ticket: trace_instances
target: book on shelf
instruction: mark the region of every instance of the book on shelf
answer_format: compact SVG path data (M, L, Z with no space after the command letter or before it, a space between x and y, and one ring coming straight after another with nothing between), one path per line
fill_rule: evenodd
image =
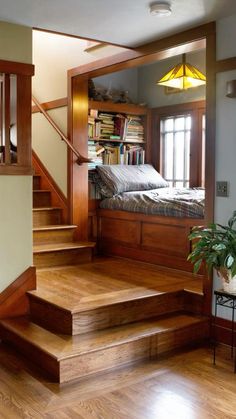
M144 143L144 129L141 116L127 115L111 112L111 113L99 111L95 112L91 109L88 119L88 157L93 160L89 164L89 168L94 168L100 164L143 164L145 161L145 151L141 144ZM100 145L99 141L103 142Z

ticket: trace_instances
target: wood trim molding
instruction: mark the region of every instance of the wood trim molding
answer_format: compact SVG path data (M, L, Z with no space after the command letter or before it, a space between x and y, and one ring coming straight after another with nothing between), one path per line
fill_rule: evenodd
M215 69L216 73L221 72L225 72L233 70L236 70L236 57L233 57L225 59L216 61L216 65Z
M41 105L45 111L51 110L52 109L56 109L62 107L64 107L68 105L67 97L63 97L65 98L61 98L54 100L42 103ZM40 112L39 108L35 105L33 105L32 108L32 114L36 113L40 113Z
M34 151L32 151L32 159L34 170L35 168L35 173L39 174L41 177L41 185L42 189L49 190L51 191L51 195L52 203L53 206L62 208L62 214L63 222L66 223L68 222L68 202L66 197L54 180L42 162Z
M0 60L0 72L3 73L12 74L16 74L26 76L33 76L34 74L34 66L35 65L18 62L2 60Z
M0 319L9 317L13 317L27 314L29 310L29 306L28 299L26 295L27 291L36 289L36 267L29 267L11 284L3 291L0 294Z

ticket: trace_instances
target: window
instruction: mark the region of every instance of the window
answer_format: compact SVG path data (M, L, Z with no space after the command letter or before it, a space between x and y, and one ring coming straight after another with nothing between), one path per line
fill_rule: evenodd
M162 168L163 166L162 174L172 187L189 187L190 173L190 149L191 127L191 115L180 115L182 116L168 117L161 119L160 128L161 136Z
M157 169L169 183L171 187L204 187L205 183L205 101L198 101L187 103L153 109L153 134L157 139L153 141L152 154L152 160Z

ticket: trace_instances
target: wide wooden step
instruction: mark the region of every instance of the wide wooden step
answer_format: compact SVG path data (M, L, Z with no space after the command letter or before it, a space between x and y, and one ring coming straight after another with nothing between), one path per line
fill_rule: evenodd
M92 259L92 251L96 243L88 242L67 242L65 243L49 243L37 245L33 245L33 261L34 265L38 268L42 268L59 266L70 265L76 265L82 263L90 262Z
M34 322L51 331L64 334L75 335L98 330L129 323L153 317L159 315L176 312L184 309L184 291L169 292L167 293L141 289L130 292L130 290L121 290L117 292L108 292L101 295L94 295L84 298L79 297L76 305L73 297L76 298L76 294L70 296L66 291L66 287L64 287L64 292L65 298L61 298L57 293L53 295L45 290L40 289L28 293L30 304L30 310L31 316ZM61 281L64 283L62 277Z
M47 190L33 190L33 208L39 208L46 207L50 207L51 203L51 192Z
M209 336L209 321L205 318L184 313L171 315L156 319L150 319L105 330L72 337L61 335L56 335L31 322L26 318L21 318L2 320L0 326L1 336L3 340L12 344L21 352L32 360L51 375L55 380L61 383L66 382L95 373L123 365L132 362L153 357L157 357L161 354L186 345L196 343Z
M61 243L72 242L73 240L73 234L77 226L73 225L51 225L49 226L42 226L33 228L33 241L34 245L38 245L48 243L46 244L53 243Z
M62 210L61 208L53 207L45 207L43 208L33 208L33 227L45 226L52 225L57 225L61 223L62 214Z

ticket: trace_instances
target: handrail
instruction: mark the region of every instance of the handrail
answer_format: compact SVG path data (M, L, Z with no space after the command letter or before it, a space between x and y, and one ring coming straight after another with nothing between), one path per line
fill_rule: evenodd
M77 157L76 163L79 165L84 164L82 163L87 163L91 162L91 159L88 158L83 156L79 153L60 129L58 126L48 114L38 101L34 96L32 96L32 100L36 106L37 106L40 111L40 113L42 113L51 125L57 132L61 138L67 145L71 150Z

